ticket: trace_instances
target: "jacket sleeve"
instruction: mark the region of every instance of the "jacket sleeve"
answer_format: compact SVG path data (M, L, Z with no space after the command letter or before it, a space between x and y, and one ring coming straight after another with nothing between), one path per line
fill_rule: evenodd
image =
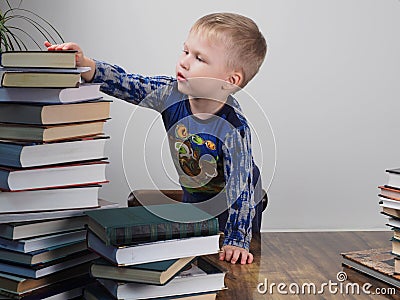
M102 83L100 90L109 95L126 101L133 104L149 108L161 112L164 108L164 102L165 98L169 93L175 80L173 77L163 76L156 76L150 77L137 74L127 73L124 69L119 66L106 63L98 60L94 60L96 65L94 77L91 83Z
M254 163L252 157L250 128L244 125L243 127L234 129L226 136L223 148L224 162L224 173L226 185L226 192L228 204L228 217L225 229L225 239L222 245L231 245L240 247L249 250L252 234L252 221L254 217L255 211L253 172Z

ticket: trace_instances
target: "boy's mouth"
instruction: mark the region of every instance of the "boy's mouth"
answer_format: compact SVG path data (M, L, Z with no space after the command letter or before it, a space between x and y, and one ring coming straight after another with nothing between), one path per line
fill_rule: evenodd
M186 77L180 72L178 72L176 78L177 76L177 80L180 81L187 81Z

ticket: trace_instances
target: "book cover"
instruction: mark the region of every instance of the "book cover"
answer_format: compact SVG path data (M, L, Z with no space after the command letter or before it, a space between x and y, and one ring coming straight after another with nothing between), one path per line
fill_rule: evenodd
M89 217L88 226L99 237L104 241L106 245L130 245L139 243L156 241L218 234L219 228L218 223L218 219L188 203L181 203L177 204L170 204L154 205L147 207L142 206L121 208L101 211L96 211L86 212Z

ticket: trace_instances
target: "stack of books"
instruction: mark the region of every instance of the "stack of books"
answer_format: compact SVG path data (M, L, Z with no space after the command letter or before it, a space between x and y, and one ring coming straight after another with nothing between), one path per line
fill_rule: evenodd
M83 287L92 281L89 275L90 262L99 257L87 249L86 240L86 228L87 218L84 211L116 207L113 203L98 199L99 187L106 182L105 169L108 162L104 155L104 146L108 138L103 133L103 125L109 118L110 102L102 100L98 84L80 84L80 74L88 69L75 67L75 51L48 52L44 51L27 51L23 52L6 52L1 54L0 121L0 295L18 299L45 299L60 294L64 300L82 295Z
M388 175L387 184L377 187L380 189L379 198L379 202L381 209L381 213L387 217L387 221L386 225L390 227L393 232L393 236L390 241L392 247L376 249L372 249L342 253L343 259L342 267L346 273L349 280L360 284L369 283L378 288L384 288L385 290L392 289L397 295L400 291L400 169L389 169L385 171ZM394 299L399 299L400 297L396 297L392 293L390 296Z
M224 280L225 272L210 262L204 255L217 253L219 249L219 243L218 220L191 204L163 204L147 206L139 206L86 212L89 218L88 223L88 247L102 257L91 264L91 276L97 279L98 285L85 289L84 295L86 299L147 299L163 297L185 299L215 299L217 292L224 288Z

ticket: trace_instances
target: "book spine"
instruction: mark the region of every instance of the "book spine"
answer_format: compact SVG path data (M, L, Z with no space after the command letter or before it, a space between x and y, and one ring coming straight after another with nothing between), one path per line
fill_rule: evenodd
M131 245L141 243L160 241L174 239L213 235L218 234L219 229L218 220L216 217L205 221L193 223L179 223L171 222L160 224L148 224L130 227L121 227L107 228L106 232L107 240L105 241L106 245L122 246L127 245Z

